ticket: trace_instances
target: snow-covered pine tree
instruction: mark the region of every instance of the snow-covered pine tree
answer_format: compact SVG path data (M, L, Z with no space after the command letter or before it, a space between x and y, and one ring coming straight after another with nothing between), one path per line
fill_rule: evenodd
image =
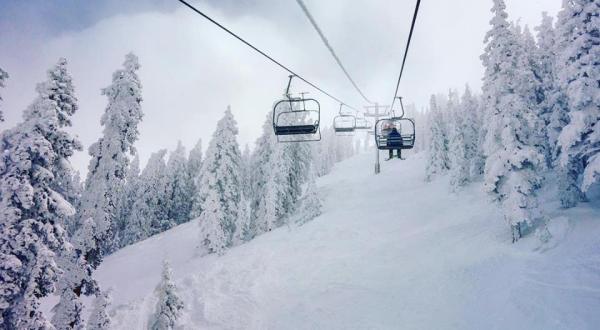
M467 143L468 139L467 134L468 119L464 110L460 106L457 92L451 90L448 96L447 111L452 122L449 126L449 158L451 166L450 171L450 183L453 190L457 190L461 187L465 186L470 180L470 160L467 154Z
M466 156L467 160L469 160L469 177L472 179L477 178L484 174L485 160L481 136L481 128L483 125L483 114L477 97L472 94L470 87L466 84L465 90L462 96L460 106L462 110L465 121L465 130Z
M200 177L203 158L202 149L202 142L200 138L194 147L190 152L188 159L188 163L187 167L189 174L190 179L193 185L193 191L191 195L192 201L192 207L190 211L190 218L193 219L199 217L201 213L201 205L199 193Z
M556 152L558 137L563 128L568 122L568 108L566 96L563 89L558 85L557 70L557 63L558 39L553 23L553 18L544 11L541 25L536 28L540 68L539 72L544 96L544 100L541 106L543 107L544 119L547 125L546 131L552 162Z
M211 252L220 252L223 248L231 246L233 237L236 230L236 222L239 216L240 204L243 193L241 163L241 155L236 138L238 133L237 124L229 106L223 117L217 124L216 130L213 135L206 153L206 157L202 165L200 180L199 198L201 213L199 219L202 232L201 240L204 246Z
M91 217L95 222L101 238L97 244L103 253L107 253L116 249L115 234L116 225L115 219L117 204L122 191L129 163L128 154L135 154L134 142L139 138L138 125L142 119L143 114L141 108L141 84L137 74L139 68L138 57L131 53L126 55L125 61L122 69L117 70L113 75L111 85L101 92L108 97L108 104L101 120L101 124L104 128L102 137L88 149L91 157L84 191L81 203L80 218L84 220Z
M108 311L111 301L110 293L108 292L99 292L97 293L93 302L92 309L91 313L88 320L86 330L106 330L110 328L111 322L111 318Z
M65 235L62 225L66 222L66 218L74 214L75 210L61 194L53 189L55 182L56 164L66 163L75 150L80 149L80 143L63 129L71 125L70 118L77 109L69 98L72 94L67 95L62 93L65 86L59 86L61 81L53 74L58 70L65 74L62 78L68 78L65 59L60 59L57 65L48 71L48 81L38 84L36 90L38 95L32 104L24 112L23 121L15 127L1 133L0 148L4 152L0 156L0 212L3 216L0 225L0 279L0 327L10 329L16 328L31 329L52 327L39 309L39 299L53 292L60 271L56 262L56 254L66 249Z
M301 202L301 209L299 215L296 222L298 225L302 225L310 221L322 213L322 202L319 195L316 183L316 177L313 170L312 165L309 171L308 177L302 197Z
M243 188L243 193L246 198L252 194L251 181L251 162L252 156L249 145L246 144L242 153L242 163L243 183L244 181Z
M167 181L165 157L167 150L163 149L152 154L140 177L135 201L133 203L131 214L124 229L122 236L123 246L132 244L169 229L175 224L168 219L167 185Z
M441 108L438 105L438 101L434 95L432 95L430 100L429 117L429 124L430 134L429 136L430 140L428 144L427 156L426 179L431 180L434 176L445 173L450 169L448 138L447 135L447 127L444 121L444 115Z
M249 201L247 199L244 193L240 202L240 214L236 226L236 232L234 235L234 244L238 244L252 240L256 234L256 229L251 214L251 210Z
M600 56L600 2L593 0L574 0L563 2L563 8L559 17L559 33L566 42L558 57L559 61L558 66L560 82L566 93L570 110L569 117L569 122L563 129L558 139L559 163L570 182L563 186L561 199L564 206L573 206L580 198L578 188L585 192L600 179L600 66L597 61Z
M56 101L57 105L66 116L63 120L65 126L70 127L72 123L69 117L79 110L73 84L72 79L67 69L67 60L64 58L60 58L57 64L48 71L48 76L50 83L47 84L48 88L49 98ZM83 188L79 175L73 168L68 158L72 156L74 152L82 150L83 148L80 142L72 139L73 147L62 149L66 154L61 154L54 165L54 179L52 183L52 189L62 195L73 207L78 208ZM66 218L62 224L63 229L67 229L67 232L71 234L76 220L74 215ZM52 144L61 144L62 136L56 136Z
M522 69L520 77L519 92L528 105L530 119L528 119L529 125L532 125L528 143L536 148L545 157L545 166L551 163L551 152L547 137L547 131L549 111L546 105L546 97L544 88L544 84L542 80L543 72L541 65L541 54L535 40L528 27L526 25L521 34L516 34L517 38L521 46L516 48L520 51L519 61L520 59ZM519 26L516 30L520 30Z
M52 319L52 323L56 329L80 329L84 326L82 317L83 305L81 298L81 294L88 295L97 294L99 290L97 283L92 277L93 268L88 264L87 260L96 260L98 257L91 255L84 255L85 252L92 253L98 253L98 249L95 248L95 243L98 239L95 235L95 224L91 218L87 218L72 237L72 245L68 245L68 248L64 250L59 259L59 265L63 272L61 277L57 285L57 289L59 294L59 301L53 308L54 315Z
M70 287L58 287L57 289L60 294L60 298L59 303L55 305L52 311L54 314L51 320L52 324L56 330L84 329L85 324L82 316L83 308L83 304L80 299ZM69 276L65 274L64 276Z
M208 190L203 200L202 212L200 216L200 242L208 253L215 253L219 254L223 253L230 244L223 221L226 217L220 198L215 190Z
M83 191L83 183L81 179L79 171L74 170L71 164L66 163L61 166L59 170L57 170L57 175L62 175L56 179L59 182L54 185L58 190L59 186L62 191L61 195L63 195L68 202L76 209L79 209L80 202ZM61 225L66 231L68 237L71 237L74 233L78 225L78 217L76 213L74 215L65 219L65 223Z
M140 195L142 182L140 176L139 154L136 154L132 160L127 171L125 182L122 192L119 197L118 206L117 205L116 226L117 230L115 238L121 248L131 243L125 239L125 233L129 231L129 227L132 224L131 219L134 213L134 204L143 197Z
M163 263L163 267L161 280L155 290L158 299L156 307L156 310L149 323L149 328L153 330L169 330L174 329L178 318L181 314L182 310L184 306L183 302L178 295L176 286L172 279L172 270L168 261L166 259Z
M193 202L193 194L195 189L193 183L190 173L187 168L187 162L185 148L181 142L178 142L176 150L171 153L168 160L166 169L167 191L168 196L166 200L167 204L168 218L173 225L177 225L189 221Z
M284 207L286 176L282 151L283 148L279 145L272 131L272 118L269 112L263 126L263 130L262 134L257 141L254 153L252 159L252 194L251 198L252 220L256 226L256 234L267 232L275 228L279 220L284 213Z
M59 302L53 307L52 311L54 314L51 320L53 326L58 330L84 329L84 322L82 314L83 310L83 304L80 298L82 291L80 286L84 279L82 275L81 271L86 269L83 257L78 255L72 246L68 243L68 247L59 255L58 264L62 271L61 277L56 286L59 297Z
M8 73L1 68L0 69L0 88L4 88L5 86L5 82L9 77ZM3 113L1 109L0 111L0 122L3 122L4 120ZM0 95L0 101L2 101L3 100L1 94Z
M282 146L283 152L282 158L283 162L283 168L286 174L284 200L283 206L284 210L283 216L289 216L295 211L301 197L304 183L306 182L310 166L312 162L310 146L305 143L289 143ZM347 157L351 157L353 150L352 139L347 139L347 143L345 146ZM282 225L283 219L277 224Z
M536 146L539 132L534 131L539 125L536 111L529 100L531 89L527 83L533 78L524 49L508 23L504 0L494 0L492 11L494 16L491 22L492 28L486 35L485 53L481 56L485 69L483 90L485 105L489 114L486 127L487 134L485 144L486 161L485 172L485 188L493 197L502 204L505 218L511 227L514 241L518 240L539 218L536 191L542 183L540 173L543 169L545 162L544 156Z

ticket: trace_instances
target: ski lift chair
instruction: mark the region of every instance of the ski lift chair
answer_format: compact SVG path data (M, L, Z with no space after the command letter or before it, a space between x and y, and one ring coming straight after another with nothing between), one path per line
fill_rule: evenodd
M340 104L340 108L338 116L334 117L333 123L333 127L336 135L341 136L353 136L356 126L356 117L351 114L343 112L343 104Z
M400 103L402 110L402 116L395 116L393 109L391 118L381 119L376 122L374 132L376 146L380 150L406 150L414 148L415 140L415 123L413 119L407 118L403 118L405 114L401 98L399 96ZM394 128L398 131L399 135L390 136L390 134Z
M414 148L415 138L415 124L413 119L405 118L390 118L386 119L382 119L378 120L375 126L375 139L376 145L379 150L398 150L396 149L405 150ZM390 133L393 129L394 127L399 132L399 136L394 136L390 137Z
M372 125L370 121L369 121L365 118L356 118L356 125L355 129L358 130L370 130L372 129Z
M294 76L290 76L286 92L286 97L276 103L273 109L273 126L278 142L303 142L320 141L321 137L320 130L320 105L318 101L314 99L304 97L305 93L300 97L292 97L289 93L291 82Z

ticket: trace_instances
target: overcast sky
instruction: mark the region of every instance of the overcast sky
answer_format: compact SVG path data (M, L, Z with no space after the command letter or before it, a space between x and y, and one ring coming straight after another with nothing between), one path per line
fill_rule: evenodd
M143 162L154 151L163 148L173 149L179 139L190 149L200 137L206 147L218 119L230 104L240 127L239 143L252 145L259 134L266 114L276 99L280 97L287 82L287 73L280 69L173 0L124 1L120 0L81 1L77 0L0 0L0 66L10 74L6 89L0 91L4 101L0 106L8 119L0 128L10 127L20 120L22 112L35 96L35 84L45 79L45 72L60 57L67 57L81 108L73 120L74 130L87 149L73 158L74 166L85 173L88 160L87 147L101 136L99 120L106 106L106 98L100 94L100 89L110 84L112 72L119 68L127 52L132 51L140 57L145 117L140 127L141 135L136 145ZM462 90L466 82L479 91L483 69L480 61L485 33L489 27L491 0L424 0L422 4L400 94L419 108L425 107L432 93L446 93L450 87ZM368 97L381 103L389 103L392 98L414 6L414 0L304 0L308 7L349 71ZM365 104L336 65L294 0L190 0L199 8L319 86L357 108ZM562 0L506 0L510 18L533 27L539 24L543 10L555 16ZM295 92L307 91L322 102L323 122L328 123L340 106L298 81L292 87Z

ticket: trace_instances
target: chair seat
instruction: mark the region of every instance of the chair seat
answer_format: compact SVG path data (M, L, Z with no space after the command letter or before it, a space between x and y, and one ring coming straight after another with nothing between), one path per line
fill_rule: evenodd
M291 126L275 126L275 134L278 135L293 135L310 134L314 134L318 131L318 126L316 125L295 125Z
M335 132L346 133L350 132L354 132L355 128L349 127L350 128L345 128L342 127L338 128L334 128Z
M403 150L412 149L414 146L414 135L408 135L410 136L394 137L390 138L382 136L378 136L377 141L377 146L379 150L394 150L399 149Z

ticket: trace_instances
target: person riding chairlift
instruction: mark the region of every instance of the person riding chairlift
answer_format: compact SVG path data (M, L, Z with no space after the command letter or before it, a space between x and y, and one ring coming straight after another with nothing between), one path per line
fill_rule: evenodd
M397 156L397 158L401 158L401 148L403 143L402 139L401 134L398 130L395 125L391 125L389 129L389 133L387 135L387 146L389 149L389 159L393 159L393 151L396 150Z

